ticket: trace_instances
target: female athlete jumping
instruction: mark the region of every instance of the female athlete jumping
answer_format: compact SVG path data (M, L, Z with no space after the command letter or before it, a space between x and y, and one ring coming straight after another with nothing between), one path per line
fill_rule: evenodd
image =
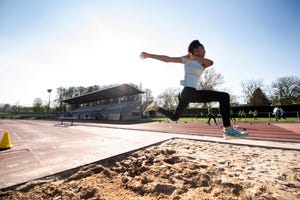
M160 107L156 106L154 102L149 105L145 110L145 112L152 110L158 111L169 118L174 121L178 120L183 112L187 107L189 103L204 103L216 101L219 102L220 108L220 112L222 116L223 122L223 133L224 139L239 138L243 138L249 134L246 132L241 132L235 129L231 126L230 119L230 98L228 93L208 90L196 90L199 82L200 76L205 69L213 65L213 61L205 58L205 47L197 40L193 40L190 44L188 48L188 55L180 57L171 57L164 55L158 55L142 52L140 56L143 59L150 58L165 62L181 63L184 64L184 79L180 83L184 88L178 96L179 102L174 112L171 112Z

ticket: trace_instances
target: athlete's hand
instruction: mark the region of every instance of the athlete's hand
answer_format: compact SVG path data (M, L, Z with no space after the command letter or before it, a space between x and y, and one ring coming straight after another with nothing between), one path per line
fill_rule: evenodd
M148 53L144 52L143 51L140 55L141 60L142 59L145 59L150 57Z

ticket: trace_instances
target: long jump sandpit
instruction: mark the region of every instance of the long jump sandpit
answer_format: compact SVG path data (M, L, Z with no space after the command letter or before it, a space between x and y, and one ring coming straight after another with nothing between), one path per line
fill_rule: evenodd
M198 196L209 199L218 197L239 198L250 197L254 198L273 197L279 199L296 199L300 197L299 191L300 183L300 142L296 139L289 139L289 141L270 141L256 138L259 134L252 139L225 141L220 137L213 136L182 133L180 126L186 126L186 131L191 131L191 126L186 124L171 124L153 123L129 125L110 125L90 123L86 124L76 124L72 126L55 121L0 120L0 132L8 130L10 135L13 147L8 150L0 151L0 184L1 188L0 199L117 199L197 199ZM179 133L163 130L162 125L167 129L179 129ZM155 129L145 130L149 126L160 127L161 132ZM220 131L212 127L208 132ZM290 129L298 134L298 129L294 127ZM256 125L251 127L254 131Z

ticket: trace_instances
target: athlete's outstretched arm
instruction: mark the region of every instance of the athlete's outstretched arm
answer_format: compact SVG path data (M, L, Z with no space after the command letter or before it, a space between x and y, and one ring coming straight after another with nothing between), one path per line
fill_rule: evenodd
M182 63L182 61L181 57L171 57L164 55L159 55L151 54L144 52L142 52L140 56L143 59L150 58L158 60L165 62L181 63Z

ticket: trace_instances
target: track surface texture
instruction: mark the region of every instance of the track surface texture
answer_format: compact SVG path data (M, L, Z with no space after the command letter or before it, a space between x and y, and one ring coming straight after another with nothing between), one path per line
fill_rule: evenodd
M222 130L219 126L213 125L209 126L209 125L205 123L187 122L160 122L138 123L134 123L130 122L121 124L109 123L105 122L95 123L82 123L79 122L74 124L90 126L97 126L101 127L114 128L136 130L171 133L186 134L202 136L209 136L222 137ZM263 140L273 141L292 142L300 142L300 123L269 123L271 124L263 123L237 123L236 128L241 131L245 131L249 132L248 139Z

